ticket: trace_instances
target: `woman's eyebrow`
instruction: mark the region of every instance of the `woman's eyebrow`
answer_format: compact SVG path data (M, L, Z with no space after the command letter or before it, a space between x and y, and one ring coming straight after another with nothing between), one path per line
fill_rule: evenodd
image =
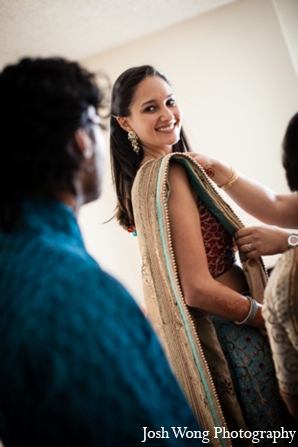
M141 104L141 107L150 103L155 103L158 101L155 99L152 99L148 100ZM173 93L171 93L164 99L168 99L173 96Z

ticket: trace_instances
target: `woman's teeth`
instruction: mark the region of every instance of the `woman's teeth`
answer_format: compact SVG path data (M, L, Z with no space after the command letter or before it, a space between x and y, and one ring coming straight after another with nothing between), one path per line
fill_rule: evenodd
M169 131L173 129L174 128L174 124L173 122L170 126L166 127L159 128L158 131L163 131L161 132L165 131Z

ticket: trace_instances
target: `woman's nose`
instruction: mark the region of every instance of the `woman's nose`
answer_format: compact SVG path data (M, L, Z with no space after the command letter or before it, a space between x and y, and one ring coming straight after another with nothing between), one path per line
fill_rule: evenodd
M168 121L172 119L173 119L174 115L172 111L173 110L170 110L166 105L161 111L161 119L165 120L163 121Z

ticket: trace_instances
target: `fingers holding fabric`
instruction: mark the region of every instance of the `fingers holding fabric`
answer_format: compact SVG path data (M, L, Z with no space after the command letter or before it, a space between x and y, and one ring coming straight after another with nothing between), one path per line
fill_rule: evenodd
M276 227L263 225L259 226L247 227L240 230L235 234L235 239L239 249L246 254L247 258L255 258L261 256L272 255L282 253L288 249L287 241L288 237L291 233Z
M248 253L253 251L254 250L251 243L247 243L249 244L245 244L243 247L244 250L245 248L245 252Z

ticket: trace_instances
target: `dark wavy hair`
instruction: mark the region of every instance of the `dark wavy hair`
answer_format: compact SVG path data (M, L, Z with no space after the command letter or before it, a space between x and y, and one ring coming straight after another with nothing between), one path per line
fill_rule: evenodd
M131 144L127 137L127 133L119 124L116 117L130 117L130 108L134 99L136 89L141 82L148 76L159 76L170 85L170 83L164 74L149 65L144 65L137 67L133 67L127 70L120 75L114 84L112 91L111 108L111 125L110 150L112 174L117 196L116 217L121 225L126 229L135 225L131 200L131 193L133 182L144 154L141 146L138 154L132 150ZM183 129L181 129L180 139L173 147L173 152L190 152L190 148Z
M284 168L285 168L288 185L291 191L298 191L298 113L296 113L291 119L287 127L283 141L282 145L283 151L282 160Z
M7 66L0 74L0 89L1 107L3 112L0 124L2 134L9 138L9 145L1 143L0 184L0 228L9 232L14 222L20 217L21 202L26 197L42 194L52 196L56 190L70 191L75 194L74 181L74 174L79 169L81 161L70 155L67 150L67 146L76 130L81 126L86 127L88 123L87 107L92 104L97 109L101 104L103 94L96 84L94 75L85 70L76 63L67 61L61 58L25 58L15 64Z

